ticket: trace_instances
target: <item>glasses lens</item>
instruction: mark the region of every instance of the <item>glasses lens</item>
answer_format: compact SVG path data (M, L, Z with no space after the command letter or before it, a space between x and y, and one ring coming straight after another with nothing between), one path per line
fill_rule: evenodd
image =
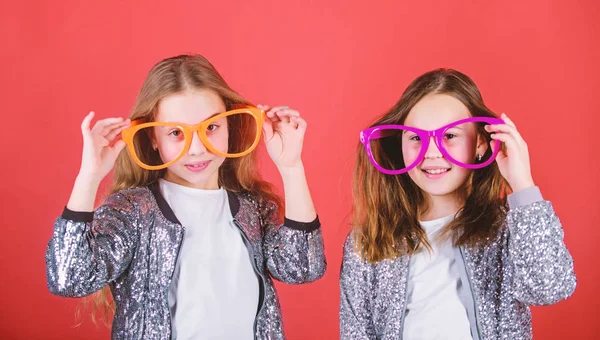
M142 163L148 166L161 166L179 156L185 145L185 138L183 128L176 126L166 126L151 126L140 129L133 135L135 154ZM160 148L157 150L154 148Z
M222 152L226 153L228 157L236 157L238 154L246 152L251 149L255 142L259 137L258 122L254 115L252 115L250 111L245 112L245 111L227 116L227 122L229 129L228 146L228 150L223 150ZM218 134L210 131L210 125L207 131L208 140L216 149L221 151L222 147L221 148L216 145L218 141Z
M490 124L486 122L470 122L459 124L452 126L445 131L443 138L443 146L453 160L467 165L474 166L487 162L493 156L493 149L491 143L490 133L485 130L485 126Z
M421 151L422 145L421 139L415 132L399 128L385 128L374 131L371 136L370 142L370 146L373 157L377 164L383 168L390 171L396 171L403 170L412 165L417 159Z

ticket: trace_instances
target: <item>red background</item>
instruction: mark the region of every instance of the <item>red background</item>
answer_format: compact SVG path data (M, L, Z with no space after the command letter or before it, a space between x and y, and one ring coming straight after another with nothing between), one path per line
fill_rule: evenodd
M578 278L578 286L573 297L554 306L533 308L533 326L536 339L590 339L599 337L598 310L599 265L597 261L599 168L598 118L600 5L595 1L447 1L190 1L174 3L163 1L62 1L3 1L0 5L0 26L1 170L0 292L0 336L5 339L107 339L110 330L95 327L87 318L82 326L74 329L76 300L52 296L46 289L44 254L54 220L66 202L81 159L80 120L92 109L100 117L127 116L147 72L157 60L192 51L207 56L233 87L253 102L274 105L286 104L298 109L309 123L303 156L313 197L323 224L329 268L324 278L313 284L301 286L278 285L289 339L338 339L339 270L342 244L349 225L351 169L359 130L391 106L413 78L436 67L453 67L470 75L479 85L488 105L494 110L510 114L530 146L534 178L548 200L552 201L563 223ZM275 169L263 152L264 176L282 186Z

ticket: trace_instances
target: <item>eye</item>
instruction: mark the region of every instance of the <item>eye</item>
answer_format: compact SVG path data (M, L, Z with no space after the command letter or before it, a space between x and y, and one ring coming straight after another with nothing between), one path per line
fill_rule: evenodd
M420 141L420 137L417 135L413 135L415 136L411 136L410 135L409 140L414 141Z
M178 130L174 130L170 132L169 133L168 135L176 137L181 137L179 136L183 135L182 131Z
M457 135L453 133L446 133L444 137L446 139L452 139L457 137Z
M212 124L208 126L207 129L209 132L213 132L217 130L219 126L220 125Z

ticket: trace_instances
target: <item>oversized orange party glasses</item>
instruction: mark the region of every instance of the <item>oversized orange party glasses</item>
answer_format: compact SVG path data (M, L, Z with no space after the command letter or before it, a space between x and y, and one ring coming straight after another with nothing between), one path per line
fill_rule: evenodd
M122 137L133 160L141 167L148 170L158 170L166 168L175 163L189 151L195 132L207 150L216 155L224 157L233 158L245 156L254 150L259 142L263 123L266 116L263 110L253 107L239 109L235 109L215 115L194 126L172 122L144 122L140 120L133 120L131 126L122 131ZM158 145L161 150L166 149L172 154L179 154L174 158L163 161L160 155L149 146ZM228 134L228 142L223 142L224 134Z

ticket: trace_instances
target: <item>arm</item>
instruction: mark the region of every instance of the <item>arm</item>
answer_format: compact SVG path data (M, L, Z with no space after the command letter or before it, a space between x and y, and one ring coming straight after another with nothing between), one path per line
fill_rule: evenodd
M262 202L261 212L265 237L264 241L266 264L271 275L276 279L285 283L298 284L311 282L321 278L324 274L327 266L324 251L322 234L319 220L317 216L310 222L301 222L285 218L282 226L277 223L278 212L276 206L271 202Z
M136 229L131 226L135 214L134 205L121 195L117 194L110 196L103 206L93 213L93 205L100 182L113 167L117 156L126 144L117 136L130 125L130 121L119 118L109 118L98 121L92 129L89 128L95 113L91 112L84 119L81 125L83 140L83 149L81 167L66 208L62 216L55 221L53 235L46 250L46 263L48 288L53 294L76 297L88 295L102 288L121 274L130 262L137 239Z
M95 213L85 212L75 212L66 208L62 216L55 221L53 234L48 245L45 258L46 262L47 285L52 294L70 297L80 297L88 295L97 291L116 279L126 270L133 256L138 238L137 228L130 222L135 220L136 211L133 204L120 194L115 194L108 198L104 205L99 208Z
M515 299L529 305L546 305L555 303L568 297L573 294L576 284L576 279L573 268L573 260L563 241L564 234L561 223L556 215L550 202L544 201L538 187L533 187L511 194L508 198L510 208L506 221L508 229L508 251L511 271L514 276Z
M532 178L528 146L512 121L506 114L502 114L503 124L486 125L494 144L503 142L507 150L500 150L496 159L500 172L514 191L508 198L510 208L506 220L508 231L508 275L513 279L515 298L523 303L531 305L542 305L555 303L570 296L575 288L576 280L573 268L573 261L564 243L562 226L550 203L543 200L539 188L535 186Z
M299 112L286 106L279 106L271 109L267 106L258 105L260 109L268 110L263 128L267 151L281 174L284 186L285 196L285 214L286 218L282 226L277 227L277 212L275 206L270 201L262 204L263 227L265 231L265 248L267 267L273 277L287 283L304 283L313 281L323 276L326 266L321 229L308 187L301 156L304 136L307 126L306 121L300 117Z

